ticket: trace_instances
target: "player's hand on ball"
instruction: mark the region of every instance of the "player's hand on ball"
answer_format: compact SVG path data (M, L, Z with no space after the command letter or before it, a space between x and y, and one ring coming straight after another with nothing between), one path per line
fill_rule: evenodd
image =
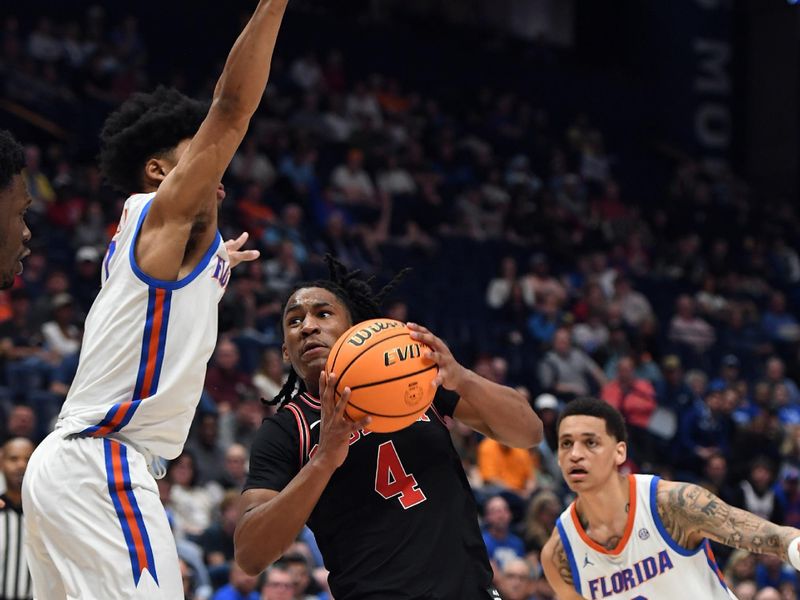
M441 385L449 390L457 390L468 372L454 357L445 342L436 336L423 326L413 323L406 323L407 327L411 332L411 337L431 348L424 356L437 363L438 373L431 384L435 387Z
M227 251L229 256L231 269L243 262L247 262L255 260L259 258L260 254L259 250L240 250L247 241L249 237L248 232L243 232L239 237L234 240L228 240L224 242Z
M338 403L335 399L335 391L338 378L334 373L328 374L323 370L320 375L319 385L321 405L321 417L319 446L314 458L327 464L335 469L342 465L346 458L348 453L351 434L368 426L370 421L369 416L355 422L345 416L345 410L350 397L350 388L345 388Z

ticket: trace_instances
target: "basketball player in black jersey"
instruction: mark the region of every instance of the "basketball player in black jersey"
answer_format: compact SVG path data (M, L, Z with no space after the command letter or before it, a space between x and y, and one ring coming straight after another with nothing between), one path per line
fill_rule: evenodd
M22 272L22 261L30 252L26 246L32 236L25 222L25 214L32 201L23 174L25 163L23 148L8 131L0 130L0 289L5 289L12 286L17 275Z
M264 422L252 446L250 471L243 495L244 512L235 532L236 560L248 572L254 575L279 558L307 522L314 533L328 570L331 591L336 600L484 600L500 597L491 586L492 572L478 526L476 506L468 482L442 418L450 415L510 446L531 447L542 439L542 425L524 398L513 389L490 382L460 365L444 343L422 326L409 324L413 337L430 347L439 372L434 384L441 386L430 409L414 425L390 434L368 432L369 418L353 423L343 413L350 394L347 388L338 404L333 401L336 374L325 375L324 368L329 351L339 336L356 322L380 316L380 302L398 278L376 295L365 281L329 257L331 279L300 285L291 294L283 311L284 357L292 366L289 380L277 398L282 407L275 416Z

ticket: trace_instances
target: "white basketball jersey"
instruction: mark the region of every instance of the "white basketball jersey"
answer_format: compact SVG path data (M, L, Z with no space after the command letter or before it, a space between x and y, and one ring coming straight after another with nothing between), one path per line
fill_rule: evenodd
M152 279L138 268L134 254L135 241L155 194L133 195L126 201L118 230L111 243L102 265L102 288L87 317L78 370L59 417L58 427L66 434L116 438L130 442L155 455L171 459L181 453L204 383L207 364L216 344L219 303L230 276L229 258L219 233L195 269L177 282Z
M575 588L580 595L591 600L607 599L618 600L671 600L678 598L713 600L729 600L736 597L727 588L707 540L693 550L683 548L677 544L666 530L659 516L656 504L656 493L659 477L647 475L630 475L630 505L628 522L622 539L614 550L607 550L589 538L580 523L574 502L563 512L556 523L569 563Z

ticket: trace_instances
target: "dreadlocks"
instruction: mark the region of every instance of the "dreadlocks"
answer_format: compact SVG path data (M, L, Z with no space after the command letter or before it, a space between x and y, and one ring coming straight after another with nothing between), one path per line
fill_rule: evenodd
M381 316L381 305L386 297L408 273L411 269L405 268L395 275L392 280L376 293L372 287L374 276L364 279L360 270L349 271L345 265L331 255L326 253L325 259L329 270L329 279L324 279L299 283L292 288L282 306L281 315L285 310L287 302L295 292L301 289L314 287L326 289L335 295L346 307L350 315L352 324ZM298 376L293 367L290 367L287 380L279 393L266 404L282 406L290 400L298 385L300 392L305 391L305 384Z

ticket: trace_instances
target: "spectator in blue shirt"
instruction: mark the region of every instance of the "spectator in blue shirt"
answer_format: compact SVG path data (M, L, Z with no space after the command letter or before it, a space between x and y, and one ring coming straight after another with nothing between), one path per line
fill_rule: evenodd
M242 570L235 561L231 561L229 583L218 590L212 600L259 600L259 594L257 590L258 584L258 577L249 575Z
M680 466L698 475L700 474L707 458L719 452L727 456L730 447L731 431L731 421L729 415L724 414L724 406L722 394L716 391L708 391L704 401L695 401L692 407L686 411L681 419L678 430L679 462Z
M484 523L483 538L490 558L496 571L501 571L510 560L524 557L525 553L524 543L521 538L510 532L510 526L512 518L512 514L507 501L501 496L493 496L486 501L484 512Z
M773 292L770 298L769 306L762 316L761 327L763 331L772 342L783 343L791 343L800 340L800 326L794 316L786 310L786 298L782 292Z

